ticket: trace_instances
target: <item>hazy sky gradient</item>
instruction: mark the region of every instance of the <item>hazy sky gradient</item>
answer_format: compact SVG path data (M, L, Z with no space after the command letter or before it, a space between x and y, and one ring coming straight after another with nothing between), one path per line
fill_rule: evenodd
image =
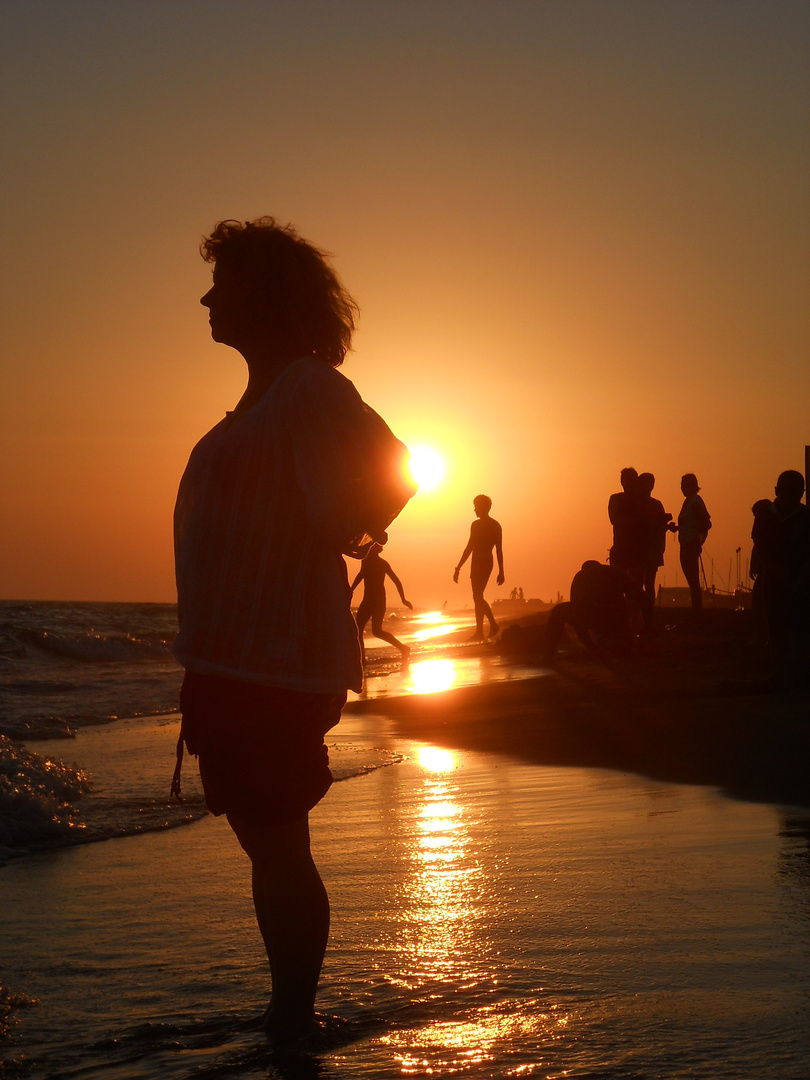
M417 496L392 531L387 555L416 603L470 602L468 586L450 577L467 537L474 494L488 492L505 533L507 585L544 598L567 587L584 558L604 559L611 539L605 504L625 464L657 474L656 496L676 515L681 473L696 471L715 523L705 552L723 586L737 546L748 557L752 501L770 495L778 471L803 467L803 446L810 441L810 139L810 6L781 0L537 0L477 2L401 0L179 0L6 0L0 9L3 122L2 503L7 520L0 542L0 596L11 598L173 600L171 513L177 484L192 444L236 402L245 383L244 363L236 353L211 342L200 298L211 276L197 245L219 218L273 214L334 254L335 267L362 307L360 330L344 371L405 441L431 443L447 455L450 473L444 488ZM664 576L675 584L676 546L672 540Z

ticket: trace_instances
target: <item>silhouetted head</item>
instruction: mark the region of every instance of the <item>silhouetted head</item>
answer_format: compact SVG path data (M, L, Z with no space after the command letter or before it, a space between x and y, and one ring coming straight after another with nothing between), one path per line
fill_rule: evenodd
M681 490L683 495L687 498L698 493L700 489L697 480L696 475L692 473L688 473L683 475L681 479Z
M474 510L477 516L486 516L492 508L492 501L490 497L482 494L475 497L473 501Z
M649 472L642 472L638 478L638 490L645 495L651 495L655 485L655 478L653 474Z
M626 492L632 491L636 486L638 479L638 474L636 469L631 467L626 467L621 470L620 475L620 482L623 489Z
M767 499L760 499L755 502L752 507L752 514L755 516L763 512L772 505L771 500Z
M803 475L795 470L786 470L779 475L775 488L776 500L781 509L797 507L800 503L805 489L805 483Z
M604 564L602 564L596 560L586 560L581 567L581 571L588 573L593 573L594 569L598 569Z
M370 546L364 558L375 558L379 557L380 553L383 549L383 545L377 542L373 542Z
M203 259L214 264L214 285L201 301L209 310L213 338L243 351L243 346L271 345L275 353L289 359L310 354L337 368L350 348L358 307L333 272L325 253L299 236L291 226L281 226L270 216L247 222L222 220L200 246Z

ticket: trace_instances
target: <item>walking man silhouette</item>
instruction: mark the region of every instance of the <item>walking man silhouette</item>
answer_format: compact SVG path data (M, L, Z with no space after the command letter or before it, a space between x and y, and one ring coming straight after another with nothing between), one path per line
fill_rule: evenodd
M498 567L497 585L502 585L504 581L502 542L502 529L500 523L490 516L492 501L487 495L477 495L472 502L477 519L471 523L469 540L454 571L453 580L458 583L460 569L471 555L471 583L475 608L476 628L471 640L484 641L484 618L489 619L489 637L494 637L499 630L489 605L484 598L484 592L493 569L493 548L497 557Z

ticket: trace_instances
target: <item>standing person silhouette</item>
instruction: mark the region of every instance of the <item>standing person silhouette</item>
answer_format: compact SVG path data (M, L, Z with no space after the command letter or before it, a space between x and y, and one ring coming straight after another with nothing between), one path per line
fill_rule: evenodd
M682 475L681 484L681 491L684 496L684 501L678 516L677 525L668 525L669 530L678 532L680 563L690 590L692 617L698 619L702 610L702 592L700 584L700 559L702 548L712 524L709 513L702 498L699 494L700 488L695 474L690 473Z
M638 478L637 485L640 511L646 524L646 533L647 541L643 582L645 626L649 633L653 628L653 614L656 596L655 585L658 570L664 563L668 527L673 515L665 511L663 504L652 496L655 483L655 476L649 472L642 472Z
M403 664L407 661L411 649L382 627L386 609L385 576L390 577L397 589L404 606L412 610L413 605L406 599L401 581L394 572L388 562L380 557L381 545L374 542L364 558L360 570L351 586L352 595L360 582L364 580L364 594L356 615L356 620L363 663L365 663L364 630L370 618L374 636L396 647L402 655Z
M484 592L493 569L493 548L497 558L498 568L497 585L503 585L504 578L501 525L490 516L492 501L487 495L478 495L472 502L477 519L471 523L469 540L454 571L453 580L458 583L460 569L471 555L471 583L475 609L476 629L470 640L484 641L484 617L489 621L489 636L494 637L499 630L489 605L484 598Z
M635 468L627 467L621 470L620 479L622 490L610 496L608 504L608 516L613 529L613 543L609 552L609 561L611 565L625 573L639 586L643 586L647 556L647 525L642 509L642 503L639 487L639 476Z
M207 809L226 818L251 862L254 907L272 973L272 995L261 1024L276 1044L299 1039L316 1029L314 1001L329 931L329 900L310 851L308 814L332 783L324 734L338 722L348 689L362 688L362 665L343 554L363 552L372 539L385 540L385 529L414 492L402 478L407 451L337 369L350 347L357 308L320 250L269 217L250 222L221 221L200 248L204 259L213 264L213 285L200 301L208 310L212 339L237 350L247 362L248 383L240 402L194 447L180 484L174 518L179 630L173 652L185 669L180 701L182 721L172 793L179 797L183 745L198 758Z
M810 509L802 502L805 486L803 474L794 470L785 470L777 478L774 501L760 500L754 508L752 572L756 572L756 584L764 611L774 681L778 683L794 680L807 684L810 677Z

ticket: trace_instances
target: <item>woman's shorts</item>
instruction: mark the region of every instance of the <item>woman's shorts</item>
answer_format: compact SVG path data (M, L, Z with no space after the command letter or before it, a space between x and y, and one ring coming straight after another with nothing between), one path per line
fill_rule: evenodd
M198 758L206 805L213 815L229 814L277 823L291 821L308 813L328 791L332 781L324 735L337 724L347 695L302 692L213 675L186 672L180 693L181 731L187 750Z

